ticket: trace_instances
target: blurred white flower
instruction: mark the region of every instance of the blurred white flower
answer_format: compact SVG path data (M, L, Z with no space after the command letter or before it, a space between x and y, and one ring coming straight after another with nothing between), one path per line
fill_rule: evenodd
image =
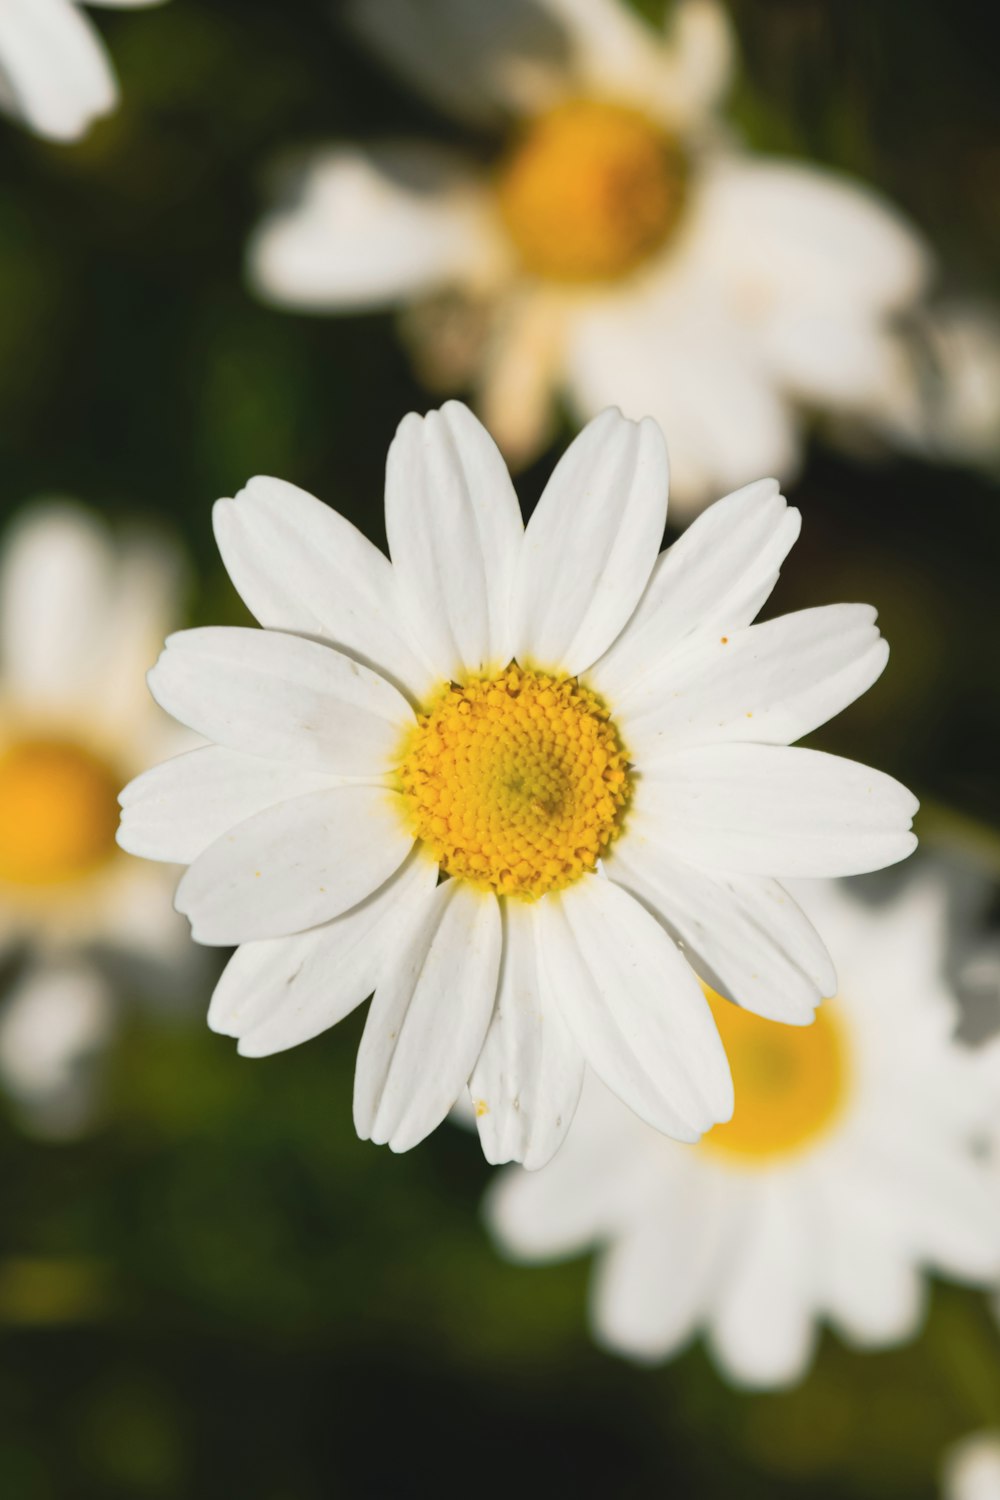
M911 852L914 798L888 776L848 761L790 745L866 691L888 657L869 606L834 605L751 626L800 527L771 479L721 500L658 558L667 509L667 458L660 429L609 410L589 424L560 460L526 529L500 452L467 408L451 402L439 412L405 418L389 451L385 503L391 562L338 514L292 486L261 477L215 509L216 536L230 577L265 630L203 629L173 635L149 682L161 706L216 744L149 771L123 793L122 846L147 857L189 863L176 898L200 942L240 946L215 993L208 1021L255 1057L303 1042L340 1020L374 990L355 1075L355 1122L360 1135L404 1151L435 1129L468 1083L487 1157L541 1165L559 1146L575 1110L586 1062L655 1128L689 1141L731 1110L730 1074L706 1000L675 943L682 938L746 1007L801 1025L836 981L821 940L771 875L841 874L890 864Z
M665 37L614 0L360 0L351 8L357 29L435 102L477 125L507 130L507 144L493 168L421 142L329 147L305 163L294 203L278 206L257 230L248 252L251 281L265 297L291 308L340 311L391 306L410 309L404 321L427 377L443 389L472 383L481 413L512 462L533 457L547 437L554 396L563 394L581 422L614 402L634 416L651 413L670 439L674 509L684 515L754 473L792 473L801 456L803 416L811 408L853 417L886 407L908 375L905 352L892 334L891 321L923 293L930 269L926 248L898 212L868 189L824 169L743 152L718 125L719 104L732 70L732 41L724 10L712 0L681 0Z
M0 0L0 107L39 135L55 141L72 142L83 136L95 120L111 112L117 105L119 87L100 35L75 0ZM86 0L91 5L112 8L130 8L162 3L162 0Z
M109 1030L113 993L101 958L165 963L185 953L183 925L168 908L169 872L139 867L116 848L117 791L141 763L181 746L177 730L148 699L140 678L177 611L178 563L162 543L136 541L116 548L106 530L85 512L67 504L45 503L30 508L9 528L0 562L0 956L11 966L11 987L0 1003L0 1076L31 1126L60 1134L82 1123L90 1101L83 1060L97 1049Z
M901 337L907 377L888 393L882 424L892 440L929 460L970 464L1000 475L1000 308L985 302L944 300L921 311Z
M969 1435L954 1446L945 1456L942 1473L942 1500L1000 1500L1000 1432L992 1429Z
M828 885L796 892L836 953L841 987L808 1029L775 1028L717 998L712 1002L733 1070L736 1100L733 1122L715 1128L696 1147L681 1147L648 1130L596 1081L588 1078L572 1137L556 1160L540 1174L505 1171L487 1199L487 1219L500 1245L517 1258L539 1262L598 1248L590 1306L595 1335L606 1346L645 1362L670 1357L702 1329L719 1367L736 1384L765 1387L795 1383L807 1370L823 1318L861 1349L891 1345L915 1333L923 1317L925 1269L971 1283L988 1284L1000 1268L1000 1195L978 1150L998 1112L999 1049L970 1049L953 1040L959 1005L941 976L946 944L946 889L926 873L890 904L869 908Z

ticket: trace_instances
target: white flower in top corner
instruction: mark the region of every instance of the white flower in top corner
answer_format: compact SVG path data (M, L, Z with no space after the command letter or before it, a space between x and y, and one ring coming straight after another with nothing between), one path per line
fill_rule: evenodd
M96 120L110 113L118 103L118 85L101 38L77 0L0 0L0 107L36 133L54 141L71 142L80 139ZM89 5L111 8L130 8L158 4L163 0L86 0Z
M884 408L909 370L891 322L923 293L930 269L925 246L893 208L866 188L824 169L742 151L721 127L718 110L732 71L732 39L724 10L712 0L680 0L665 36L614 0L357 0L350 10L357 28L395 67L441 106L501 137L493 167L420 141L331 146L306 162L294 202L277 207L258 228L249 250L250 279L263 296L290 308L337 311L390 307L408 309L404 324L426 377L441 390L472 385L483 418L512 462L527 461L546 441L554 399L562 395L581 422L615 402L635 416L650 412L671 437L673 501L685 515L753 473L792 473L800 457L804 414L813 409L852 417Z
M216 537L231 579L264 629L200 629L173 636L149 680L158 703L215 744L150 771L123 793L122 846L147 857L190 863L176 898L200 942L239 946L212 1000L209 1023L256 1057L314 1037L375 992L358 1057L354 1116L359 1135L404 1151L433 1130L469 1084L487 1157L540 1165L558 1148L574 1114L586 1063L655 1129L691 1141L732 1108L730 1073L709 1008L676 940L745 1007L800 1025L836 981L822 942L773 875L841 874L899 861L912 850L913 796L879 771L789 744L844 708L879 676L888 654L867 605L834 605L751 626L800 527L773 480L752 484L709 509L670 550L658 556L667 510L667 457L659 427L606 410L563 454L526 528L504 463L489 435L464 406L450 402L439 412L404 418L388 454L385 507L391 562L339 515L289 484L261 477L215 508Z
M647 1129L594 1079L588 1079L572 1137L558 1158L540 1174L505 1171L487 1201L487 1218L500 1245L518 1258L538 1262L598 1249L590 1303L594 1333L605 1346L643 1361L667 1359L703 1331L719 1367L736 1384L764 1387L792 1384L803 1376L813 1356L820 1323L826 1319L850 1342L864 1349L892 1345L916 1333L924 1315L925 1270L977 1284L988 1283L1000 1269L1000 1200L979 1149L997 1111L998 1049L972 1049L954 1040L960 1007L942 975L947 935L945 888L926 874L890 904L870 908L824 883L797 893L837 953L840 987L808 1029L777 1028L709 994L734 1073L734 1119L708 1133L695 1148L682 1149Z
M1000 1430L987 1430L971 1434L957 1443L946 1453L943 1465L941 1494L944 1500L1000 1500Z
M91 1101L86 1061L105 1041L112 1027L114 995L108 964L127 962L166 964L184 955L183 927L165 907L171 872L142 869L116 848L117 790L149 757L180 748L179 733L142 691L139 679L178 610L178 562L160 541L114 544L108 531L84 511L66 504L45 503L32 506L9 528L0 557L0 958L11 981L0 997L0 1078L31 1125L55 1133L71 1132L84 1123Z

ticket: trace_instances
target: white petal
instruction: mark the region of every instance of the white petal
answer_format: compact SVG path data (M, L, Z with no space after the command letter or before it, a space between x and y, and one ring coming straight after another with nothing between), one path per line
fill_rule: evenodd
M510 109L533 113L545 107L564 85L570 46L565 27L534 0L505 0L502 5L484 4L479 0L359 0L348 0L347 14L354 28L403 76L444 108L478 123L497 124Z
M924 1121L905 1123L890 1116L870 1146L865 1167L894 1207L897 1230L921 1261L955 1279L978 1284L996 1282L1000 1265L1000 1204L994 1182L982 1162L974 1159L968 1149L939 1138L936 1131L924 1128Z
M503 951L496 1008L469 1086L484 1154L490 1163L521 1162L530 1170L543 1166L559 1148L576 1111L584 1076L583 1057L550 996L544 991L536 947L534 908L529 904L508 899L502 903Z
M889 651L875 624L876 612L871 606L840 604L805 610L721 636L696 638L665 657L626 692L614 698L614 714L633 761L644 770L652 770L663 757L684 746L740 741L786 745L806 735L844 709L871 686L884 669Z
M775 379L800 402L865 414L895 396L902 373L898 343L883 320L876 319L864 308L846 311L838 307L805 311L795 304L773 311L760 331L763 356Z
M966 1436L946 1452L943 1464L941 1493L944 1500L1000 1500L1000 1434L994 1429L989 1429Z
M496 997L501 953L501 922L497 900L456 879L441 884L425 907L422 921L397 953L374 996L359 1049L355 1079L354 1116L358 1136L403 1152L427 1136L444 1118L467 1083L483 1043Z
M720 159L700 188L700 234L717 267L720 298L728 294L749 308L758 305L765 321L768 306L782 310L797 302L801 310L838 306L846 312L867 307L875 311L903 306L923 291L930 269L929 253L909 222L885 199L857 182L817 166L751 156Z
M102 44L91 23L67 0L6 0L0 8L0 104L41 135L60 142L77 140L94 120L110 112L117 100L116 82Z
M348 519L297 487L277 479L256 476L233 500L221 499L212 510L215 535L224 564L241 597L261 625L269 629L316 636L369 667L419 699L428 687L427 673L409 647L395 605L395 581L389 560Z
M560 459L526 528L512 601L514 652L521 664L534 663L573 675L583 671L606 650L632 613L648 581L661 541L666 517L668 470L663 435L650 419L633 424L611 408L589 423Z
M406 930L435 888L437 867L416 850L398 871L366 900L323 926L294 936L243 944L230 960L213 994L207 1022L213 1030L239 1039L239 1051L242 1056L261 1057L298 1045L336 1024L374 991L399 931Z
M590 875L556 896L546 897L539 907L539 948L547 982L590 1067L625 1104L654 1128L682 1140L694 1140L714 1123L729 1118L733 1101L730 1071L709 1007L693 974L662 927L623 888Z
M144 858L189 865L227 830L270 806L311 791L320 790L339 784L335 778L209 745L180 755L139 775L121 792L122 817L117 840L121 848Z
M496 1175L483 1203L484 1216L492 1235L506 1254L527 1262L557 1259L582 1252L599 1241L613 1238L635 1216L635 1206L649 1191L648 1129L588 1070L573 1129L555 1157L538 1173L513 1167ZM684 1161L672 1154L661 1161L657 1156L656 1169L670 1185L673 1170Z
M114 1000L107 981L91 963L69 958L29 966L5 996L0 1016L0 1078L29 1129L36 1134L57 1139L77 1136L86 1126L94 1109L94 1061L111 1036L115 1017Z
M386 528L403 609L416 646L440 679L447 680L499 670L512 656L509 616L511 586L523 531L519 506L504 461L489 434L467 408L455 401L421 418L413 412L401 422L388 455L386 478Z
M283 936L327 922L369 896L401 865L413 843L399 794L377 787L350 785L309 793L267 808L227 831L197 858L181 880L176 897L176 908L190 918L195 941L216 945L231 945L254 939Z
M892 1197L850 1168L849 1160L824 1183L830 1231L824 1254L822 1273L826 1311L846 1338L862 1348L883 1347L903 1341L917 1331L925 1310L924 1281L914 1253L905 1244L896 1221Z
M169 713L204 736L231 749L291 762L305 769L341 775L377 776L390 768L406 726L415 722L409 705L385 679L332 648L284 633L229 627L206 627L173 634L147 681L155 699Z
M747 475L775 473L793 479L800 457L800 421L743 328L719 307L717 286L702 287L679 274L668 298L638 294L628 299L596 300L581 307L571 322L566 347L566 393L576 415L585 422L613 400L630 416L651 416L663 430L670 457L671 514L675 520L701 510L711 497L745 482Z
M614 701L679 643L696 634L714 638L750 624L770 594L778 578L780 566L798 536L801 523L799 510L788 507L775 479L761 479L716 502L697 518L671 547L660 555L639 605L620 636L587 675L598 691Z
M740 1226L726 1274L721 1278L710 1316L709 1338L713 1352L734 1384L765 1388L788 1386L802 1378L813 1355L816 1338L815 1299L811 1276L817 1250L807 1229L807 1209L775 1180L764 1180L747 1223Z
M397 304L438 291L453 283L490 277L496 253L491 227L476 174L461 156L432 144L396 144L365 148L331 148L310 160L298 176L296 196L289 207L279 207L260 224L248 247L248 271L258 293L280 304L297 308L361 310Z
M670 858L652 839L626 836L619 840L604 861L607 877L628 890L658 917L701 977L719 993L760 1016L788 1024L808 1024L820 999L836 992L836 972L821 939L797 904L777 882L757 876L710 876Z
M644 1360L661 1360L678 1352L692 1337L703 1314L717 1265L722 1235L732 1224L727 1209L726 1185L721 1177L690 1170L676 1173L662 1201L648 1204L640 1219L617 1236L598 1262L591 1298L593 1324L600 1342L611 1349Z
M114 556L108 532L86 512L69 504L49 503L32 507L14 522L6 538L0 570L0 643L5 689L24 704L58 708L74 698L80 675L90 678L92 657L104 655L100 627L114 580Z
M811 877L853 874L878 869L907 857L917 843L909 827L919 804L908 790L881 772L841 757L796 747L726 744L681 750L659 762L654 776L644 777L638 785L632 816L636 830L645 830L675 858L705 871Z

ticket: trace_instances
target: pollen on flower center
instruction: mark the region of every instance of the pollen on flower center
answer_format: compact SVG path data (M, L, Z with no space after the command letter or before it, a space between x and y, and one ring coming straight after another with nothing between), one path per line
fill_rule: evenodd
M408 802L414 829L446 873L503 894L531 900L565 886L592 869L618 832L630 793L627 758L614 725L598 697L574 680L509 666L500 676L446 686L408 734L400 765L400 783Z
M118 817L117 798L119 779L113 768L85 748L70 741L42 738L16 741L0 753L0 882L8 886L33 887L61 884L84 876L113 855Z
M634 269L666 240L675 227L684 204L685 161L676 143L641 112L607 101L580 100L563 103L536 120L502 163L498 180L500 213L527 269L545 277L574 282L616 278Z
M731 1065L735 1094L735 1109L731 1121L714 1127L702 1139L699 1149L749 1165L759 1165L795 1151L820 1137L835 1120L848 1095L848 1056L842 1024L833 1001L822 1004L810 1026L790 1026L766 1020L735 1006L703 985Z

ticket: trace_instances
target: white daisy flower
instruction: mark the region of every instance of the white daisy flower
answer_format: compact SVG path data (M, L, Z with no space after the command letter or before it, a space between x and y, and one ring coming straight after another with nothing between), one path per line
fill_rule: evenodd
M117 547L100 524L69 504L45 504L30 508L9 530L0 560L0 961L15 967L12 986L0 1000L0 1076L31 1125L54 1132L71 1131L82 1123L92 1100L81 1064L105 1041L113 1021L113 992L108 966L116 961L174 962L183 951L184 927L166 907L171 872L138 866L116 848L117 792L122 780L153 756L179 749L178 731L149 700L138 681L178 610L178 564L161 543L136 541Z
M1000 1500L1000 1432L992 1429L971 1434L956 1444L946 1453L942 1473L942 1500Z
M2 0L0 7L0 107L39 135L63 143L80 139L95 121L111 112L119 102L117 80L99 34L76 0ZM162 0L86 0L90 5L112 8L129 8L162 3Z
M487 1157L539 1165L557 1149L574 1113L586 1062L654 1128L689 1141L731 1111L731 1078L710 1010L675 940L680 938L744 1006L801 1024L835 979L821 940L771 875L865 870L901 859L912 850L913 796L880 772L788 744L843 708L879 676L887 655L868 606L828 606L751 627L800 525L771 479L721 500L658 558L667 507L667 458L660 429L609 410L589 425L562 457L526 529L500 451L466 407L450 402L439 412L404 418L388 455L385 506L391 562L339 515L290 485L263 477L215 508L215 533L231 579L264 629L200 629L173 636L149 680L159 704L216 744L152 770L126 790L120 843L137 854L190 864L176 898L201 943L239 946L214 996L208 1021L254 1057L292 1046L330 1027L375 990L358 1057L354 1109L358 1135L405 1151L434 1129L469 1082Z
M519 1258L544 1261L599 1247L590 1305L594 1333L605 1346L645 1362L672 1356L702 1330L723 1373L741 1386L779 1386L801 1379L812 1358L821 1320L829 1320L847 1341L868 1349L898 1343L916 1332L924 1313L924 1269L973 1283L986 1283L1000 1270L1000 1197L977 1150L996 1112L998 1051L967 1048L953 1038L960 1007L942 975L947 929L944 885L925 875L889 905L868 908L828 885L801 894L806 911L818 921L839 957L841 988L808 1029L768 1027L756 1017L708 994L734 1071L735 1117L685 1150L649 1130L594 1080L588 1080L572 1138L554 1164L536 1176L508 1170L487 1201L487 1218L501 1246Z
M718 124L719 108L732 68L732 41L724 10L712 0L681 0L666 37L614 0L358 0L350 12L363 35L436 103L476 125L505 132L505 143L493 167L420 141L332 146L306 161L295 202L279 205L259 227L248 250L251 281L265 297L287 307L340 312L388 307L411 309L405 322L426 377L441 390L472 384L484 419L510 460L524 462L543 446L558 393L583 422L614 401L636 416L649 412L671 436L672 498L685 514L754 473L792 473L801 457L803 413L814 408L846 417L883 409L907 374L906 357L889 324L923 292L930 271L927 250L898 212L866 188L824 169L742 151Z

